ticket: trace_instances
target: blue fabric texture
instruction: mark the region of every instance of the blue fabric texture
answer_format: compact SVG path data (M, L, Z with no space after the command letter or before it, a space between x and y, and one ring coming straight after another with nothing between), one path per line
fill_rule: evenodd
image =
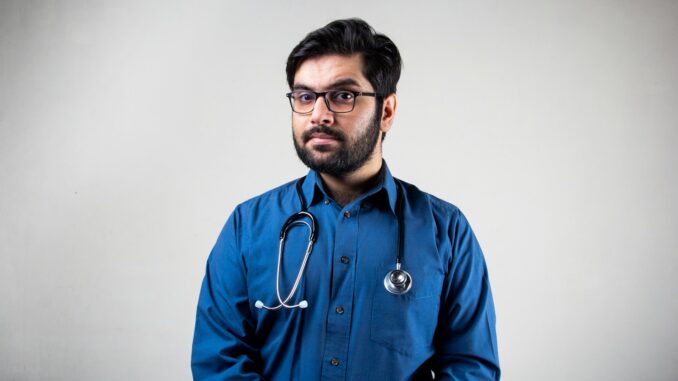
M412 289L402 296L386 292L383 281L386 274L395 268L398 237L396 210L397 185L384 162L380 184L342 208L325 193L319 174L310 170L301 187L308 209L318 220L318 236L299 287L289 304L307 300L308 308L270 311L254 307L258 299L268 306L277 306L276 281L280 228L288 217L301 209L294 181L240 204L228 219L209 257L198 304L192 356L192 371L195 380L430 380L435 373L435 380L496 380L500 378L495 327L495 314L486 265L479 245L464 215L453 205L421 191L412 185L402 182L404 233L402 267L412 275ZM309 228L300 224L289 229L280 271L281 294L284 299L292 287L306 250Z

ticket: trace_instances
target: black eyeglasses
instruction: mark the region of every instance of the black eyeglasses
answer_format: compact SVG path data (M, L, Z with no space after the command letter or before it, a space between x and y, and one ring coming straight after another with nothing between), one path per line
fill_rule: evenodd
M300 114L306 114L311 113L314 109L315 104L318 97L323 97L329 110L335 113L345 113L350 112L354 109L357 96L368 96L377 97L381 95L371 92L359 92L347 90L330 90L323 92L316 92L308 90L296 90L286 94L286 96L289 100L293 111Z

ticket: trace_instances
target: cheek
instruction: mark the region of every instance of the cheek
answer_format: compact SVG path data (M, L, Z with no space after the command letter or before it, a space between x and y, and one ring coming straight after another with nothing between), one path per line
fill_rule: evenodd
M361 115L359 118L355 118L352 122L353 127L350 132L350 135L357 137L363 135L369 128L370 130L373 120L373 115Z
M299 120L295 120L294 116L292 119L292 130L295 141L301 142L302 138L302 135L304 131L303 124Z

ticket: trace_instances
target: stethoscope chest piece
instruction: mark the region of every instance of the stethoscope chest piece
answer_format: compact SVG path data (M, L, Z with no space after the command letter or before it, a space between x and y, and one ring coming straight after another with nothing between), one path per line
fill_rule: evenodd
M384 286L388 292L397 295L401 295L407 293L411 289L412 285L412 278L410 274L406 271L400 269L396 269L391 271L387 273L384 279Z

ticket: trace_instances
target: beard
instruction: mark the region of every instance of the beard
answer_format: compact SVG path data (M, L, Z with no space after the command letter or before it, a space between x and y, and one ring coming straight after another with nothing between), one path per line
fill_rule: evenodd
M375 110L374 115L368 124L366 129L352 141L342 132L331 128L325 125L316 126L304 132L301 138L302 142L301 144L293 137L295 149L299 158L307 167L318 172L327 174L338 177L352 173L364 165L371 157L378 142L380 121L381 117L381 110L377 109L380 111ZM311 138L312 133L321 133L329 135L336 140L339 146L334 153L322 158L314 157L312 151L323 152L328 152L336 148L319 145L313 148L309 148L305 145Z

